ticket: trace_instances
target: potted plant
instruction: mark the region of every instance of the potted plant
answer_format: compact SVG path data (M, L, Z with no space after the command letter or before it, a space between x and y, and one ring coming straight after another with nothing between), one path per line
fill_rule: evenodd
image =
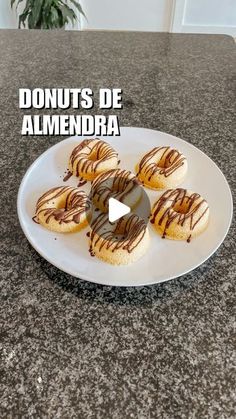
M18 28L21 28L21 26L25 27L27 22L28 29L54 29L63 28L66 24L70 22L74 24L78 18L75 12L75 8L81 14L85 16L82 8L78 0L26 0L24 8L22 12L19 16ZM17 3L16 8L24 0L11 0L11 7L13 7L14 3Z

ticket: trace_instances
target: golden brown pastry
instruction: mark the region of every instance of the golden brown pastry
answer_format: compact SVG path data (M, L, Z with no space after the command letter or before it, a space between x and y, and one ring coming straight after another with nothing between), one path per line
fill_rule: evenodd
M59 186L51 189L42 195L37 202L36 207L36 213L34 220L48 229L53 231L62 233L75 232L80 230L87 225L91 215L91 202L85 192L75 187L71 187Z
M153 206L151 217L151 222L159 234L170 239L179 240L186 240L189 242L192 238L197 236L206 229L209 219L209 207L206 201L200 194L180 188L174 189L168 190L163 194L161 196Z

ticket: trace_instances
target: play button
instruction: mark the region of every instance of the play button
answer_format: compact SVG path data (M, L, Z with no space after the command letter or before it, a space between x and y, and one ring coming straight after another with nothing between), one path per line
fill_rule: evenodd
M108 214L109 222L111 222L111 223L116 221L120 218L127 214L131 211L130 207L113 198L109 198L108 205Z

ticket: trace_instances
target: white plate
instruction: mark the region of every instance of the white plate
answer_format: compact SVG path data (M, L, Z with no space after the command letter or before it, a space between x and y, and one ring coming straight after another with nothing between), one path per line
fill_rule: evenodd
M118 152L121 160L120 167L134 171L134 167L142 155L155 146L168 145L177 149L187 157L189 169L186 180L181 186L199 193L208 201L210 208L210 222L206 231L190 243L179 241L164 240L149 227L151 235L151 242L149 250L143 258L129 266L112 266L90 256L88 249L86 233L89 229L85 229L78 233L65 235L51 232L32 221L37 199L46 191L52 187L65 184L62 179L67 166L69 156L72 150L84 137L71 137L56 144L40 156L30 167L23 178L18 195L18 214L21 226L28 240L38 253L51 263L60 269L76 277L100 284L119 286L138 286L163 282L182 275L194 269L208 259L216 250L225 238L231 222L233 205L231 193L227 182L223 174L213 161L197 148L182 140L168 134L148 129L123 127L120 137L104 137L105 141L109 142ZM160 193L146 189L152 205ZM66 185L77 186L78 180L72 176ZM80 188L89 191L89 184Z

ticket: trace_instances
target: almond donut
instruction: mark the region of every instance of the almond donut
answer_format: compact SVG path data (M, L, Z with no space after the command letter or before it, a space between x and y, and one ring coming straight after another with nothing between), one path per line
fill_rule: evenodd
M95 206L103 212L108 212L108 202L110 197L114 198L118 200L129 207L134 208L140 199L142 194L142 189L135 175L129 171L120 169L115 169L101 174L92 182L91 193L91 198Z
M69 161L69 170L72 174L85 180L92 180L99 174L112 169L116 168L118 165L118 154L109 144L102 140L97 138L93 139L86 139L76 147L72 151Z
M116 223L110 223L106 214L101 214L96 218L95 218L91 224L90 243L90 254L104 261L114 265L124 265L132 263L139 259L145 254L148 248L150 239L149 236L149 232L145 221L135 214L130 214L121 218Z
M148 188L157 190L162 189L173 188L180 184L184 179L187 172L187 161L185 157L178 151L167 146L162 146L154 148L143 156L136 168L138 177L141 182Z
M51 189L42 195L37 202L36 207L36 214L34 218L34 221L53 231L62 233L77 232L87 225L91 215L91 202L85 192L75 187L56 187Z
M190 243L191 238L195 237L205 230L208 224L209 218L209 208L208 204L204 198L202 198L200 194L180 188L167 190L157 201L153 207L150 221L154 226L158 233L162 235L163 238L168 237L166 238L177 240L186 240Z

